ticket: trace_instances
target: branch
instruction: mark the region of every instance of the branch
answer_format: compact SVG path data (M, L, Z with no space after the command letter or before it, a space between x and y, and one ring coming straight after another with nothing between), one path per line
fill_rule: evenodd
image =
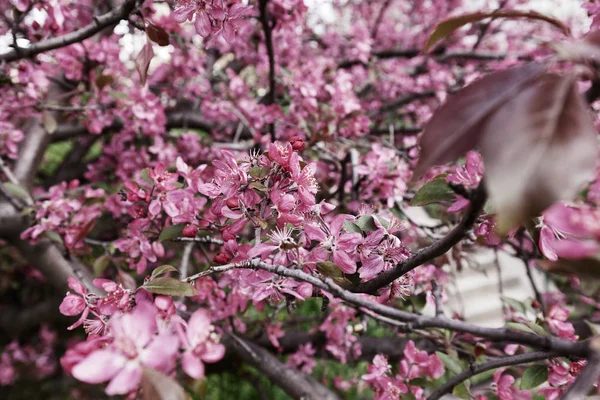
M460 59L480 61L486 61L501 60L507 57L507 54L502 54L468 51L459 51L444 53L445 49L442 47L432 53L428 54L424 54L418 49L395 49L372 52L371 58L383 59L404 58L413 58L419 56L430 57L434 59L438 62L443 62L454 59ZM357 60L346 60L338 63L338 68L343 69L347 69L357 65L368 66L360 60L356 59ZM527 56L518 56L519 59L527 59Z
M265 104L270 105L275 103L276 90L275 69L275 58L272 37L272 27L269 18L267 7L269 0L259 0L259 6L260 20L265 36L265 43L267 51L269 68L269 91L265 99ZM276 140L273 122L269 127L272 141Z
M414 314L372 301L363 294L353 293L340 287L330 278L322 280L315 276L304 272L299 269L290 269L280 265L272 265L257 259L219 266L220 272L235 268L261 269L282 276L310 283L315 287L326 291L345 301L350 304L370 310L380 315L388 317L401 322L405 322L410 330L418 329L439 328L468 334L493 341L499 341L520 344L552 352L563 356L587 358L592 351L589 345L589 341L573 342L550 336L541 336L531 333L503 328L491 328L481 327L458 320L436 317L430 317ZM186 281L193 280L194 277L190 277Z
M223 339L227 347L233 349L241 359L254 366L265 375L273 382L279 386L290 396L295 399L316 400L340 400L340 397L336 394L310 376L289 368L278 359L263 348L251 342L242 339L233 333L227 331Z
M561 400L576 400L583 399L589 392L591 388L597 381L600 374L600 355L596 351L588 360L588 362L575 381L563 396Z
M444 395L451 392L455 386L472 377L486 371L502 367L510 366L528 363L547 359L556 356L552 353L546 352L539 351L541 352L534 352L501 358L489 362L473 365L468 369L454 376L441 386L428 397L428 400L438 400Z
M21 48L12 50L8 53L0 54L0 62L11 62L25 58L29 58L41 53L70 45L91 37L105 28L117 23L122 19L126 19L135 7L136 0L125 0L121 6L101 16L94 17L94 22L87 26L76 31L54 38L35 43L27 48Z
M435 97L436 93L432 90L425 90L427 91L412 93L408 94L396 100L389 103L383 104L379 109L371 111L366 115L370 118L373 118L379 115L387 112L396 110L402 106L410 103L413 101L417 100L431 97Z
M359 284L353 290L357 292L373 293L380 288L385 286L417 267L434 258L444 254L462 240L475 222L483 207L487 198L483 181L474 192L468 209L458 225L444 237L415 253L410 257L404 261L398 264L392 269L382 273L373 279Z

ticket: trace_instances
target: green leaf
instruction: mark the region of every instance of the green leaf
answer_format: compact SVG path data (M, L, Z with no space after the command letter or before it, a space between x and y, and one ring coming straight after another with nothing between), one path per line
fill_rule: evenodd
M520 388L526 390L534 389L543 383L548 379L548 371L545 365L535 365L526 369L521 380Z
M455 194L446 181L446 174L442 174L437 176L432 180L421 187L414 195L409 204L411 206L423 206L428 204L451 200L455 199Z
M495 368L491 370L485 371L472 377L470 380L472 384L472 385L476 385L492 378L495 371Z
M47 237L52 241L59 244L64 245L64 242L62 237L57 233L53 231L45 231L44 234Z
M358 233L362 234L363 232L359 226L355 223L351 221L345 221L343 227L344 225L344 230L347 232Z
M173 296L193 296L197 295L197 290L191 285L174 278L160 277L145 283L142 287L152 293Z
M151 275L150 280L156 279L157 278L163 275L168 272L177 272L179 273L178 269L170 265L163 265L154 269Z
M145 168L140 171L140 177L147 183L151 185L154 183L152 179L149 175L149 169L147 168Z
M353 222L363 231L373 231L377 230L377 226L375 224L373 215L367 214L363 215L362 215Z
M110 263L110 257L107 255L102 255L95 260L93 264L93 268L94 274L96 277L100 276L106 269Z
M328 261L323 261L321 262L317 262L316 267L317 265L317 270L323 275L327 277L343 277L344 275L342 270L335 263Z
M187 224L178 224L176 225L172 225L163 229L160 234L158 240L160 242L173 239L182 235L183 229L186 225Z
M270 170L269 167L252 167L248 172L250 176L251 176L256 179L261 179L265 178L268 174Z
M353 283L345 277L343 271L335 263L328 261L323 261L316 264L318 270L323 276L332 278L334 282L343 287L348 286Z
M446 354L438 351L436 351L436 355L440 358L448 370L449 370L455 374L458 374L462 372L462 369L458 361Z
M523 303L515 299L508 297L504 296L500 296L502 300L503 301L509 306L516 311L524 314L526 311L525 307Z
M519 331L521 331L535 334L535 331L526 325L521 323L511 322L507 322L505 325L507 328Z
M2 184L5 190L9 192L12 195L22 200L27 200L30 198L28 192L20 185L10 182L6 182Z
M444 20L437 25L429 37L424 47L424 52L426 52L434 46L438 42L456 30L467 24L490 18L510 18L508 19L522 18L545 21L559 28L568 36L571 33L568 27L558 20L532 11L522 11L505 9L492 12L479 12L461 15Z
M532 331L541 336L550 336L549 332L546 331L543 327L536 323L532 321L528 321L525 323Z
M266 186L259 182L253 182L248 185L249 188L257 190L262 192L266 192L268 189Z
M467 382L469 381L465 381L455 387L452 393L455 396L461 399L467 400L471 399L471 395L469 390L467 387Z

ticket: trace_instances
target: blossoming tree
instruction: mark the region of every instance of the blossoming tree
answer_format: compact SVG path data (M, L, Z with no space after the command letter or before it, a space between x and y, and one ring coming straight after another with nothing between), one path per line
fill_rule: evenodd
M118 394L131 399L278 398L317 399L438 399L448 394L465 399L577 399L596 391L600 369L600 343L594 332L600 309L600 184L596 127L600 80L600 2L570 2L572 17L559 19L542 14L520 0L482 1L475 10L469 0L337 0L309 7L300 0L109 0L0 0L0 174L0 392L3 398L101 398ZM505 326L495 329L476 325L446 311L448 275L469 266L475 254L487 251L509 253L528 271L539 270L548 282L545 292L531 279L535 297L522 302L503 296ZM425 227L410 217L410 207L420 207L439 223Z

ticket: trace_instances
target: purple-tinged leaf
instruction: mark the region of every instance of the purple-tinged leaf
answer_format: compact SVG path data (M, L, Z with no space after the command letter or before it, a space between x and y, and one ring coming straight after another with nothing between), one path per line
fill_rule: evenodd
M505 9L492 12L479 12L461 15L443 20L436 26L425 44L423 52L426 52L438 42L456 30L467 24L484 20L490 18L497 18L518 19L523 18L533 20L539 20L547 22L559 28L565 35L570 36L570 28L557 19L532 11L507 10Z
M151 42L148 40L138 55L135 61L135 65L138 72L140 76L140 82L143 87L146 83L148 71L150 63L154 55Z
M559 57L566 60L570 60L578 62L586 60L592 60L600 63L600 29L589 33L581 39L571 39L555 44L554 46Z
M485 179L491 201L497 213L498 231L503 233L529 218L539 215L544 209L557 201L570 199L575 196L585 182L593 178L597 159L597 135L585 101L579 93L574 77L547 73L513 96L488 118L484 126L480 147L485 163Z
M505 102L519 92L529 82L543 73L544 67L538 64L530 64L525 66L492 73L474 82L459 92L449 97L428 122L420 139L421 152L418 166L415 171L415 177L419 177L429 168L438 164L444 164L457 158L478 145L483 130L482 125L486 118Z
M154 42L161 46L165 46L169 45L170 41L169 34L161 27L149 22L146 22L146 33L149 39Z

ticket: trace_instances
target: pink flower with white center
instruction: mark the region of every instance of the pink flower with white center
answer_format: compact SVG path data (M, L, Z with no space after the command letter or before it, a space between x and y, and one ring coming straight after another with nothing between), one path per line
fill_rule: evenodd
M177 174L171 173L167 171L165 166L162 162L158 162L155 167L150 169L148 174L150 179L152 179L156 188L162 191L168 191L173 190L177 188Z
M354 217L341 214L334 217L330 223L328 228L329 234L327 234L317 227L311 224L305 224L305 231L306 235L309 240L315 240L321 243L319 247L331 252L333 261L344 273L351 274L355 273L357 268L354 258L357 247L363 239L361 234L354 232L350 233L346 232L342 232L342 228L345 221Z
M218 337L215 332L208 314L206 310L197 310L191 317L187 324L185 332L179 327L178 331L180 339L185 350L181 360L183 369L189 376L195 379L203 378L205 369L203 362L213 363L222 359L225 353L225 348L222 344L218 343Z
M575 259L584 258L596 254L599 248L596 240L590 239L593 237L597 238L600 232L600 213L595 210L584 208L569 207L565 202L561 202L554 205L545 211L542 220L539 243L540 250L550 261L555 261L559 258Z
M248 180L247 175L248 163L243 164L244 167L238 165L236 158L230 151L222 150L222 160L214 160L212 164L215 167L214 178L212 182L198 185L198 191L210 198L215 198L222 194L225 198L234 197L237 193L241 185L248 185Z
M561 338L569 340L576 341L578 337L575 334L575 330L573 326L570 322L566 322L570 313L568 309L558 304L554 304L548 312L546 319L552 331Z
M169 332L158 333L156 317L156 310L152 304L147 302L141 302L129 313L115 315L109 322L110 335L113 339L112 343L101 349L96 350L90 354L82 361L73 367L72 373L75 378L87 383L96 384L111 381L106 388L107 395L122 395L130 393L139 387L142 376L142 370L145 366L168 374L174 366L179 346L177 335Z
M298 211L307 212L312 210L316 203L315 196L319 187L314 175L316 170L316 163L311 163L306 165L302 168L300 164L301 158L295 151L290 157L289 166L292 180L294 183L293 188L297 188L298 192L298 197L300 201L296 208Z
M362 265L358 271L361 279L365 281L373 278L383 271L391 269L399 262L406 259L411 253L403 246L398 238L387 234L383 227L375 231L370 232L359 246L359 253Z
M279 265L286 265L295 258L293 253L297 250L298 245L293 236L294 229L286 226L282 229L277 228L268 234L270 240L267 242L260 243L251 249L248 253L249 258L261 257L264 261L271 253L276 252L273 259L273 263Z
M173 224L191 223L195 221L196 214L206 203L206 198L195 198L193 194L188 190L182 189L177 190L174 190L167 193L165 201L163 203L163 207L165 211L172 219Z

